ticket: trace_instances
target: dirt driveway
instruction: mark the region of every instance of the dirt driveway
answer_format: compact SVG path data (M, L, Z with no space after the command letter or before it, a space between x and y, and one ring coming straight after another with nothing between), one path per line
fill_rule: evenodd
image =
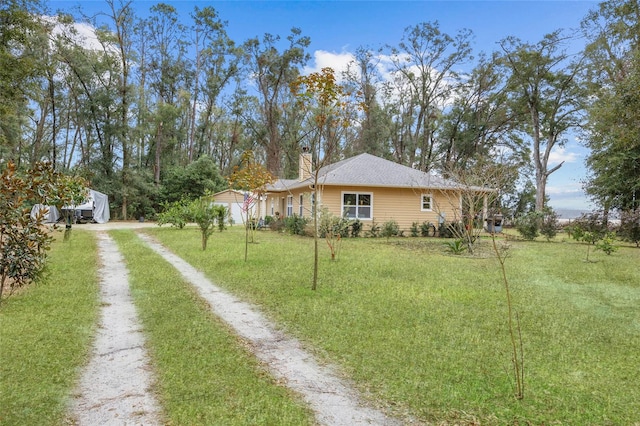
M103 224L94 223L78 224L73 225L73 229L93 231L105 231L117 229L136 229L156 227L158 226L156 222L123 221L110 221Z
M150 361L143 350L142 335L129 294L128 273L116 245L104 231L115 229L137 229L158 226L154 223L142 222L110 222L106 224L90 224L76 225L73 229L85 229L98 232L100 257L103 264L109 264L110 274L102 281L103 309L94 355L83 377L74 409L74 417L81 425L110 424L156 424L162 415L150 391ZM259 308L240 300L218 287L201 273L150 237L140 234L140 238L180 272L209 304L211 311L232 327L238 335L248 342L255 356L286 386L296 392L309 404L319 424L335 426L370 425L401 425L402 421L388 416L381 411L368 405L358 392L337 374L335 367L320 364L298 341L282 333L260 313ZM129 314L108 314L122 309ZM126 371L125 378L117 373ZM103 298L111 294L118 297Z

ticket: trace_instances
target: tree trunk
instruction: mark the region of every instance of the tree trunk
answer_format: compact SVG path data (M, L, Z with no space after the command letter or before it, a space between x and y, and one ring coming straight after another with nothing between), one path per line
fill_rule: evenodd
M189 165L193 161L196 129L196 119L199 90L199 78L201 70L201 62L200 37L200 32L197 28L195 31L196 65L195 63L196 68L194 72L193 100L191 107L191 114L189 126L188 157L188 161Z
M159 186L160 182L160 174L161 158L163 130L163 122L161 121L158 126L156 138L155 156L154 171L154 181L156 186Z
M318 244L317 219L315 214L314 217L314 265L313 280L311 289L315 291L317 288L318 275L319 253Z
M248 250L249 230L249 214L247 209L247 219L245 225L245 252L244 261L246 262L248 258Z
M541 172L536 171L536 193L535 212L541 212L544 210L545 204L546 182L547 180L546 174Z
M57 169L56 168L57 154L56 148L57 130L56 112L55 93L55 89L52 70L47 70L47 74L49 82L49 95L51 99L52 121L52 149L51 162L53 170Z
M318 272L319 257L318 238L318 216L317 212L318 198L318 194L319 168L320 170L319 164L316 164L316 170L314 170L314 194L312 201L311 210L313 215L314 243L314 270L312 286L312 290L317 290Z
M280 138L276 122L268 122L269 132L266 150L266 167L269 172L275 176L282 177L281 151ZM275 118L271 118L271 120L275 120Z

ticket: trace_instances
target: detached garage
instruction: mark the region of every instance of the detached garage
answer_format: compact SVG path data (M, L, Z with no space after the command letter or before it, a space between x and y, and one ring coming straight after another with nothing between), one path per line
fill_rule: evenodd
M242 224L246 214L243 210L243 206L245 202L245 195L243 192L231 189L229 189L213 194L213 201L215 205L222 205L228 208L230 219L233 224ZM259 214L260 209L258 207L258 203L254 202L250 202L250 214L255 217ZM253 194L251 200L255 200Z

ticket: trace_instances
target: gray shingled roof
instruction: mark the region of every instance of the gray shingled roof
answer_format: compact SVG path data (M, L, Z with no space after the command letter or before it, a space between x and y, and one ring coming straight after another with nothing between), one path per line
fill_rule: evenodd
M431 173L427 173L366 153L358 155L321 168L319 175L319 183L323 185L342 186L362 186L411 188L450 189L460 187L456 182L439 177ZM302 182L295 180L279 180L267 189L274 191L279 191L296 188L302 186L309 186L313 181L313 177Z
M278 179L272 184L266 186L267 191L275 191L273 192L285 191L293 188L297 186L302 182L296 179Z

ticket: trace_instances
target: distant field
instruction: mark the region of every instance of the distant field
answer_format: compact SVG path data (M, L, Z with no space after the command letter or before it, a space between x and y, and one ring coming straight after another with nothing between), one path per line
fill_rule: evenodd
M432 238L366 239L345 239L337 262L331 262L323 241L319 288L314 292L310 290L312 273L312 240L267 232L258 233L258 243L249 245L249 262L243 262L244 244L242 229L237 228L213 235L206 253L199 250L199 236L195 228L180 230L165 228L146 230L206 273L220 285L260 305L280 324L309 344L328 360L340 364L358 385L393 411L407 412L429 422L499 424L640 424L640 353L640 250L624 244L613 256L591 251L590 262L585 262L587 246L563 239L562 235L552 242L511 241L506 267L521 324L525 355L525 398L521 402L514 399L506 321L505 298L496 259L492 256L488 241L483 241L477 258L448 255L441 240Z

